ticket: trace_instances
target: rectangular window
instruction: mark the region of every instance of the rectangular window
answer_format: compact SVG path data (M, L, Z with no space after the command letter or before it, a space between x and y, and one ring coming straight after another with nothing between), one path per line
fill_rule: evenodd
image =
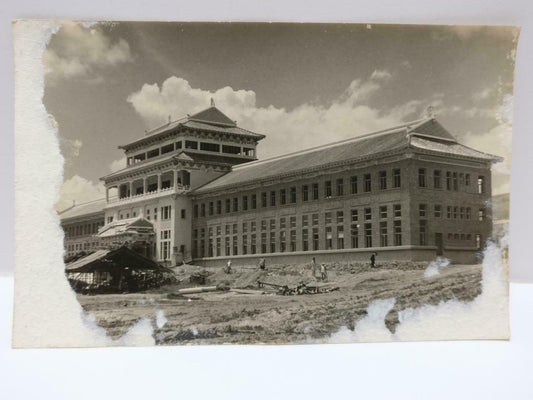
M276 191L271 191L270 194L270 205L271 207L275 207L276 205Z
M264 218L261 222L261 231L266 231L267 229L267 222Z
M230 234L230 230L231 228L229 224L226 224L225 227L225 235L229 235Z
M309 249L309 244L308 229L303 229L302 232L302 250L304 251L308 251Z
M337 224L342 224L344 221L344 212L342 211L337 211L336 216L336 220Z
M426 169L424 168L419 168L418 171L418 186L424 188L426 187Z
M447 219L451 219L452 217L452 208L451 206L447 206Z
M332 194L332 186L331 181L326 181L325 184L324 195L326 199L331 198Z
M270 232L270 253L275 253L276 251L276 245L275 232Z
M343 196L344 194L344 180L341 178L340 178L336 180L336 188L337 192L336 195L339 196Z
M230 213L231 209L231 201L230 199L226 199L225 202L225 211L226 213Z
M351 222L358 222L358 210L356 209L352 209L351 212Z
M211 200L209 203L209 214L211 217L214 213L214 204Z
M280 229L285 229L286 227L286 220L283 216L281 219L280 217Z
M351 176L350 180L351 194L357 194L358 192L358 180L357 176Z
M181 217L182 219L186 219L186 209L181 209Z
M478 210L478 220L480 221L484 221L485 219L485 209L482 208Z
M290 203L294 204L295 202L296 204L296 187L291 187L290 190Z
M233 212L238 212L238 206L239 204L238 197L235 197L233 200Z
M380 206L379 210L380 214L380 218L382 219L386 219L387 217L387 206Z
M303 185L302 188L302 201L304 201L304 202L309 200L309 189L308 185Z
M419 223L419 244L423 246L427 244L427 221L425 220L420 220Z
M425 204L419 204L419 217L426 217L427 211L427 205Z
M454 191L458 191L458 176L457 172L453 172L453 176L452 174L453 180L453 189Z
M199 213L199 209L198 204L195 204L193 209L194 217L194 218L198 218ZM147 214L149 214L149 210L147 210Z
M276 220L274 219L270 219L270 230L273 231L276 229Z
M448 190L452 190L452 175L450 171L447 171L446 174L446 189Z
M319 233L318 228L312 228L313 242L313 249L314 251L319 250Z
M371 208L365 208L364 211L365 220L371 220L372 218L371 212Z
M256 209L257 207L257 196L256 194L252 194L251 197L251 207L252 209Z
M466 173L468 174L465 174L465 186L469 186L470 184L470 174Z
M290 219L290 228L292 229L296 228L296 216L291 216Z
M205 204L203 202L200 206L200 215L201 217L205 217L205 212L206 212L205 208Z
M319 187L318 183L314 183L312 184L313 200L318 200L319 198Z
M460 219L464 219L465 215L465 209L464 207L460 207Z
M162 220L169 220L171 217L171 206L166 206L161 208L161 215ZM205 215L205 211L204 209L204 213Z
M388 245L388 236L387 223L386 221L382 221L381 223L380 221L380 246L383 247L387 247Z
M344 249L344 228L342 225L338 225L340 226L337 226L337 249Z
M331 250L332 248L333 236L332 232L332 228L333 227L329 226L327 228L326 226L325 237L325 246L326 250Z
M247 254L248 248L248 239L247 235L243 235L242 238L242 254L245 255Z
M394 204L393 207L394 217L397 218L401 217L402 216L401 205L402 204Z
M401 186L401 170L399 169L393 169L393 188L400 188Z
M314 226L318 225L319 221L319 214L312 214L312 225Z
M246 211L248 208L248 196L243 196L242 199L242 207L243 211Z
M351 227L350 231L351 241L351 248L359 248L359 232L358 225L356 224L352 224Z
M227 256L231 255L230 237L225 237L225 255Z
M302 215L302 225L303 227L307 227L308 225L308 215Z
M242 225L242 233L244 234L248 232L248 226L247 222L243 222Z
M380 190L384 190L387 189L387 172L385 171L380 171L379 174L379 180Z
M217 213L219 216L222 212L222 202L221 200L217 200L216 207Z
M434 205L434 218L438 218L440 219L442 215L442 206L440 205Z
M468 207L466 209L466 219L469 220L471 219L471 209L472 208Z
M484 176L478 176L478 194L483 194L485 191L485 180Z
M326 212L325 215L325 225L331 224L332 220L332 217L331 212Z
M262 232L261 235L261 253L267 253L267 236L266 232Z
M364 191L368 193L369 192L371 192L371 174L365 174L364 177Z
M281 189L280 192L280 203L281 205L285 205L286 203L286 189Z
M285 252L286 250L286 231L281 231L280 234L280 252Z
M465 177L464 173L460 173L459 176L459 183L460 185L464 185L465 183Z
M233 247L233 251L232 255L238 255L238 238L237 236L233 236L233 241L232 239Z
M440 189L441 187L441 171L439 170L434 170L433 173L433 185L435 189Z
M458 207L456 206L454 207L453 208L453 219L457 219L458 217Z
M252 234L251 236L251 240L250 249L251 254L256 254L257 250L256 245L256 241L257 239L256 234Z
M475 244L477 249L480 250L482 246L481 234L480 236L480 234L476 234L475 237Z
M370 223L366 223L364 224L365 232L365 247L367 248L371 248L372 246L372 224Z
M267 207L267 194L266 192L262 192L261 195L261 207Z
M394 223L394 245L397 246L401 246L402 244L402 233L401 220L395 220Z
M290 233L290 251L292 252L296 251L296 230L291 230Z

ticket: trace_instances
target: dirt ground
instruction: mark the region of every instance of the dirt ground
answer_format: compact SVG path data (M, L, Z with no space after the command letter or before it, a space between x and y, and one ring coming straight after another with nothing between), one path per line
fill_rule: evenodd
M329 336L343 326L354 329L355 323L365 316L368 305L374 300L396 298L396 304L386 318L386 326L393 333L398 323L398 312L404 309L454 299L467 302L472 300L481 293L481 265L451 265L440 270L440 274L432 277L423 277L428 263L395 264L377 265L372 271L367 265L342 264L329 265L327 285L340 290L319 294L286 296L278 295L274 288L263 287L265 294L241 294L229 291L220 291L180 296L173 296L179 289L198 285L189 283L190 274L205 270L196 266L176 267L176 276L180 283L141 293L94 295L78 295L79 301L85 311L94 315L99 326L103 327L112 338L119 338L142 317L152 319L156 344L163 345L179 344L274 343L302 342L309 338L319 339ZM310 265L269 266L265 272L254 267L234 268L231 274L225 274L221 268L211 268L205 286L228 286L232 288L258 289L257 280L294 286L301 282L314 284ZM156 326L155 317L157 310L162 310L167 321L161 329Z

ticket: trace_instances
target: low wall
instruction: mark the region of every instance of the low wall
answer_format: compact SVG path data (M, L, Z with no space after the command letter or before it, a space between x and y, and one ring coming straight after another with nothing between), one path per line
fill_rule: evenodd
M311 251L305 252L273 253L246 255L215 257L198 258L193 260L191 264L208 267L220 267L224 266L227 260L231 260L233 266L257 266L261 258L265 259L267 265L296 264L309 264L314 256L317 264L324 262L328 263L335 262L370 262L370 257L373 252L377 252L376 263L380 263L390 261L433 261L436 257L436 248L432 246L393 246L389 247L366 249L354 249Z

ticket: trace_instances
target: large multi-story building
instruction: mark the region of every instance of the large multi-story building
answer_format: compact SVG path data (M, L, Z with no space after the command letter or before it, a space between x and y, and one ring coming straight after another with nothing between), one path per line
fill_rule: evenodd
M123 146L127 160L125 168L102 178L108 191L116 188L117 196L107 196L103 210L105 224L95 236L107 244L125 241L144 243L143 252L159 261L173 264L188 260L200 265L221 265L221 259L231 258L236 264L255 264L259 258L269 258L273 263L308 262L311 257L331 261L367 260L371 252L378 252L380 260L430 260L441 255L458 262L475 262L492 228L490 208L491 186L491 165L500 158L463 146L432 116L388 129L303 151L265 160L257 160L257 144L264 136L241 128L213 105L208 109L150 131L142 138Z

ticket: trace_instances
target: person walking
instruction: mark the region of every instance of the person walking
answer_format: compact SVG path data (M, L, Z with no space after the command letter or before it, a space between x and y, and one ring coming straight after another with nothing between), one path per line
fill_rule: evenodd
M266 266L265 268L265 259L263 258L261 258L259 262L259 267L261 270L265 270Z
M320 271L321 269L321 278L323 281L327 280L327 268L325 263L322 263L321 266Z
M316 278L316 271L317 267L315 257L312 257L312 274L313 278Z
M232 271L232 267L231 269L232 264L231 260L228 260L226 264L225 271L223 271L227 274L231 274Z
M375 268L375 261L377 254L376 252L373 252L370 258L371 266L371 268Z

